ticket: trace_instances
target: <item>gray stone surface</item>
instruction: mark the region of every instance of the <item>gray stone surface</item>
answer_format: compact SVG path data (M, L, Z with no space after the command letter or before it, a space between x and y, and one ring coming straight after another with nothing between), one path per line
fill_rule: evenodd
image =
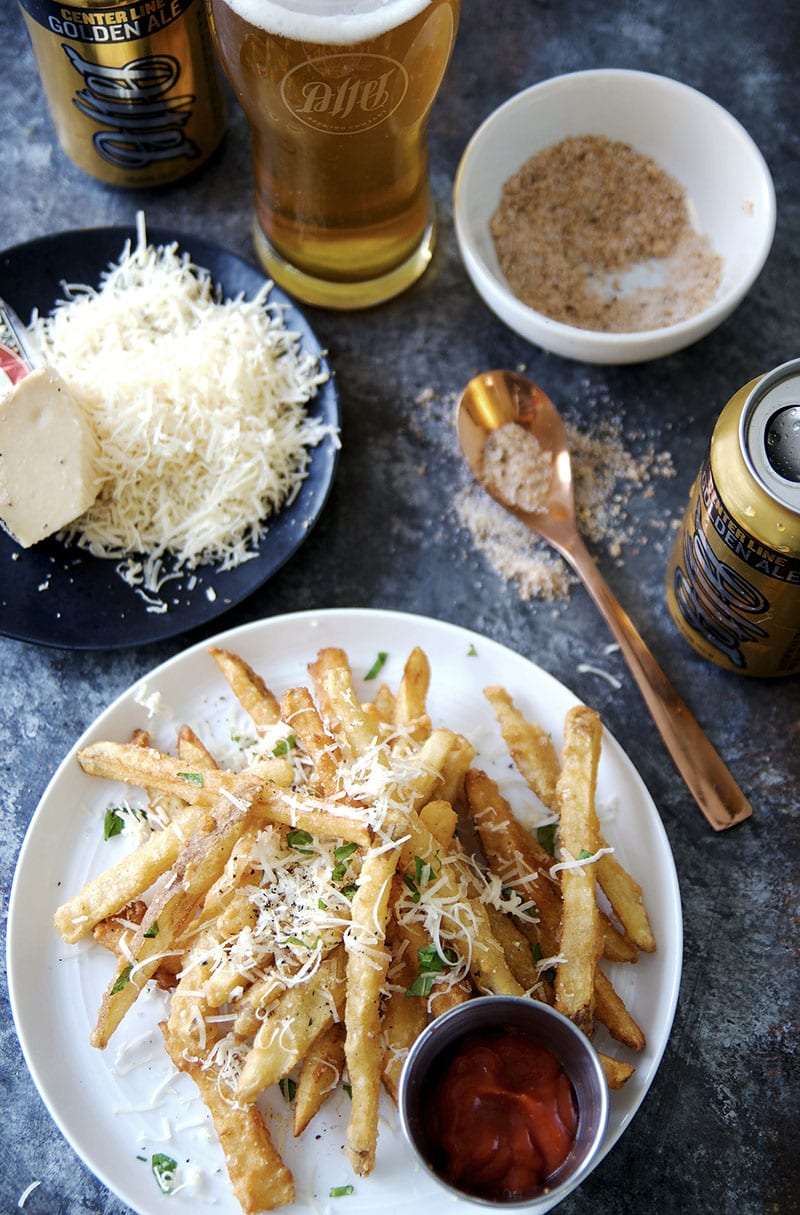
M685 959L677 1016L661 1069L641 1110L612 1153L561 1209L568 1215L787 1215L800 1209L798 1042L800 683L742 680L702 661L678 639L665 611L662 586L668 543L646 527L655 518L677 518L716 417L729 395L754 375L797 355L800 207L797 65L800 11L790 0L730 5L719 0L505 1L465 0L456 52L431 126L431 158L441 237L433 267L415 290L363 316L314 311L312 320L336 371L343 411L343 450L335 487L323 518L300 553L260 591L220 620L221 627L296 609L361 605L419 611L480 630L530 656L599 708L641 773L662 814L676 860L684 906ZM766 268L747 300L717 332L685 352L639 368L601 368L570 363L531 348L503 327L481 304L461 267L452 230L451 191L456 165L471 131L496 105L518 89L560 72L603 65L639 68L675 76L711 95L743 122L763 150L774 176L778 200L777 240ZM577 665L598 660L607 639L591 604L579 589L561 609L521 599L494 574L455 523L451 500L463 482L447 410L414 405L425 388L445 402L478 369L522 364L584 427L606 412L621 410L630 442L637 433L673 455L677 476L657 483L653 499L630 504L650 542L626 547L621 560L596 552L608 579L753 802L752 822L717 836L708 829L675 774L619 657L604 660L623 685L617 690ZM58 152L21 18L11 2L0 5L0 99L4 130L0 191L0 249L58 229L128 222L143 205L150 221L206 236L251 260L249 147L243 117L233 105L223 152L196 180L150 194L111 191L83 176ZM80 732L137 677L200 635L134 651L73 653L0 639L0 911L5 924L10 884L25 830L49 778ZM10 1213L31 1181L42 1181L25 1203L26 1215L123 1215L124 1208L85 1168L59 1134L27 1073L15 1036L4 976L0 985L0 1210Z

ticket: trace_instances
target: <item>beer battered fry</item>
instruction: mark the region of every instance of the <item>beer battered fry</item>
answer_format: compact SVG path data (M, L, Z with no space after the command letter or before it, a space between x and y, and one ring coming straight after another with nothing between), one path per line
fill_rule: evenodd
M356 756L362 755L377 741L380 732L377 712L369 713L356 695L349 661L344 651L335 647L329 647L319 651L317 659L308 669L315 687L319 703L333 733L344 742L350 754Z
M430 732L431 725L426 706L427 697L430 683L430 666L427 656L420 647L415 647L408 656L396 695L394 723L399 733L415 744L423 742Z
M288 690L281 698L281 719L290 727L313 762L315 770L314 778L322 793L328 796L334 796L340 788L341 751L337 743L326 730L308 689L300 687Z
M236 1098L241 1104L249 1104L265 1089L281 1080L294 1069L320 1034L342 1015L345 994L344 977L345 970L343 951L339 949L322 961L309 979L288 988L269 1008L245 1061L238 1083Z
M583 706L576 706L567 713L562 768L556 790L560 814L559 834L561 851L569 866L561 870L562 915L555 988L557 1008L590 1036L593 1028L595 975L597 961L602 947L600 920L597 904L594 866L574 864L595 854L599 848L599 832L594 802L602 730L599 714Z
M554 811L556 807L556 787L560 771L559 756L550 736L538 724L528 722L514 705L512 699L504 688L496 686L486 687L484 693L492 707L510 755L529 787L548 810Z
M187 770L181 758L171 756L152 747L144 748L133 745L102 741L85 746L78 754L78 760L85 774L130 784L142 786L175 796L188 803L209 806L215 803L223 791L232 792L238 775L230 771L200 767ZM282 758L263 760L248 770L261 781L266 796L269 786L290 788L293 778L293 768Z
M613 854L606 853L599 858L597 865L597 880L608 900L628 939L642 952L655 951L656 943L643 901L642 888L623 867ZM601 848L608 846L601 836L600 843Z
M131 961L122 959L103 997L96 1025L90 1037L91 1044L102 1049L157 968L162 957L172 952L196 911L199 901L224 867L248 809L248 798L254 797L260 786L258 778L240 777L233 790L235 802L226 797L221 798L213 814L207 814L180 854L168 875L160 880L146 914L131 943Z
M549 873L553 860L549 855L515 818L507 801L501 794L495 782L485 772L472 768L466 778L467 802L478 831L490 868L527 901L534 902L536 909L536 928L543 956L547 959L558 955L561 914L561 899L559 885L550 878Z
M609 1088L613 1091L621 1090L633 1074L636 1068L632 1065L615 1059L599 1051L599 1058L604 1071Z
M354 1171L361 1176L367 1176L374 1167L378 1130L378 1111L384 1056L380 1019L380 1000L388 969L389 953L385 943L387 916L392 880L399 858L399 848L394 847L382 851L374 849L367 853L361 868L358 888L353 899L351 924L344 937L347 954L347 989L345 1011L345 1053L352 1092L352 1103L347 1135L347 1153Z
M594 1015L616 1040L636 1051L642 1050L646 1044L643 1032L629 1012L624 1002L614 988L611 982L598 966L595 971L594 984Z
M293 1132L295 1137L299 1136L322 1107L323 1103L337 1088L343 1076L345 1064L344 1046L345 1030L343 1022L336 1022L320 1034L302 1062L294 1099Z
M97 923L119 913L126 905L149 889L174 863L186 840L201 820L206 811L201 806L190 806L180 811L168 826L151 834L138 848L86 883L81 890L58 908L54 917L55 926L64 943L76 943L91 933Z
M237 699L259 729L266 729L280 721L280 707L278 701L263 680L241 656L217 647L209 647L209 653L230 685Z
M218 1070L206 1064L187 1060L165 1032L166 1046L174 1065L191 1077L211 1115L215 1130L224 1154L227 1169L233 1190L244 1215L256 1215L293 1203L295 1196L294 1178L275 1147L261 1113L255 1105L241 1107L231 1102L220 1091Z

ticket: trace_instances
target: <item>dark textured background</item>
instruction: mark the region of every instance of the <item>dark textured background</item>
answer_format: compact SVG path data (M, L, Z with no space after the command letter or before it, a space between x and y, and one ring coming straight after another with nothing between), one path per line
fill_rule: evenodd
M457 47L432 123L430 157L441 232L436 261L421 283L401 299L361 316L312 311L312 324L330 353L342 400L344 445L337 480L325 514L303 549L267 586L220 621L222 627L293 609L361 605L419 611L480 630L532 657L599 709L643 776L663 816L679 870L686 933L684 974L674 1029L659 1076L632 1126L586 1184L563 1204L564 1214L787 1215L800 1209L798 1062L798 776L800 772L800 681L746 681L703 662L677 638L664 607L662 585L668 542L650 525L678 517L720 407L736 389L757 374L799 354L800 174L797 68L800 16L790 0L728 4L721 0L505 1L465 0ZM451 189L458 160L471 132L494 107L520 88L564 71L603 66L640 68L674 76L709 94L738 117L759 144L775 177L779 222L772 256L749 298L717 332L683 353L638 368L594 368L549 357L506 331L478 300L460 264L452 232ZM653 498L630 503L650 541L626 547L621 562L598 550L601 567L680 691L720 749L754 805L753 821L721 836L710 832L677 778L618 655L602 662L623 681L620 690L576 667L600 658L607 635L582 590L563 609L523 601L489 569L454 522L451 500L463 481L446 410L423 410L413 402L428 387L443 401L478 369L522 364L585 427L606 412L622 412L630 442L636 432L672 455L678 476L656 482ZM203 235L252 260L249 151L243 117L233 106L223 151L196 180L142 196L105 189L69 165L57 149L24 28L13 2L0 5L0 101L4 132L0 174L0 249L55 230L127 222L144 206L150 221ZM4 920L13 867L28 822L57 763L96 714L145 671L199 635L132 652L70 653L0 639L0 905ZM81 1166L52 1124L26 1072L13 1030L4 979L0 996L0 1210L11 1213L29 1182L42 1180L24 1208L34 1215L122 1215L123 1207Z

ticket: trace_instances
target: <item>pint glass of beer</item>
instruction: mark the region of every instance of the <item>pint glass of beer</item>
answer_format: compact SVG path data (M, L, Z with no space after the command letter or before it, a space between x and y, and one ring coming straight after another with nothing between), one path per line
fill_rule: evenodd
M268 275L297 298L323 307L358 308L378 303L403 291L423 273L432 254L435 224L428 177L427 129L429 116L455 42L460 0L208 0L213 34L222 63L251 127L255 184L255 246Z

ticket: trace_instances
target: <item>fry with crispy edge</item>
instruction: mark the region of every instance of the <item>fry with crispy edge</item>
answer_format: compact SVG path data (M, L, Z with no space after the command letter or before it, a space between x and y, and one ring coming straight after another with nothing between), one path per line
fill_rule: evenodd
M264 1090L287 1076L300 1061L320 1034L339 1018L344 1007L345 987L344 979L345 969L343 950L339 947L321 961L312 975L304 982L291 986L272 1003L257 1033L252 1047L246 1056L237 1087L236 1100L243 1104L250 1104Z
M257 727L263 729L278 723L280 719L280 707L276 698L264 681L241 656L219 647L212 646L208 648L211 656L228 682L235 696Z
M173 952L177 942L195 914L202 897L221 872L235 843L249 808L249 802L259 791L262 782L256 776L240 776L235 784L231 795L222 796L212 811L208 812L179 855L171 869L160 879L144 917L130 944L130 959L121 959L102 999L96 1025L90 1036L91 1045L102 1049L159 965L164 955Z
M596 875L593 863L574 867L573 863L592 856L599 850L599 829L594 802L600 751L602 727L599 714L584 706L576 706L568 711L565 721L562 767L555 791L559 809L559 838L561 853L570 866L561 870L562 913L555 987L556 1007L590 1037L593 1029L595 973L602 946L601 926L596 897Z
M295 1137L299 1136L320 1109L325 1101L336 1089L343 1076L345 1064L344 1046L345 1026L340 1020L321 1033L302 1061L295 1094L293 1118L293 1133Z
M345 1017L345 1052L352 1093L352 1100L347 1135L347 1153L354 1171L360 1176L368 1175L374 1167L378 1130L379 1101L384 1060L384 1049L380 1017L380 1000L387 974L390 957L385 941L389 899L393 877L399 858L399 848L395 846L388 849L374 849L367 853L362 864L358 887L353 899L351 923L345 933L345 945L347 952L347 975Z

